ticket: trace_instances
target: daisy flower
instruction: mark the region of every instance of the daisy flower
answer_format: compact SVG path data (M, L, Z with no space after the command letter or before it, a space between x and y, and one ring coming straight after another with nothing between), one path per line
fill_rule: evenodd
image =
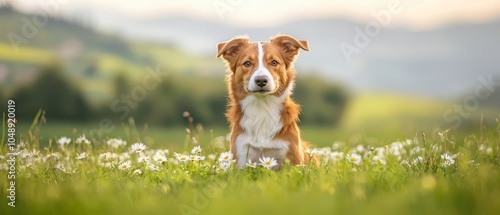
M71 143L72 139L64 136L62 137L61 138L57 140L57 142L62 148L65 145L67 145Z
M176 159L184 163L188 162L190 159L191 161L190 156L182 154L179 154L175 153L175 157L178 158Z
M120 139L114 138L111 139L106 142L107 144L108 145L114 148L119 148L117 147L123 146L127 144L127 142Z
M153 156L153 160L160 164L161 164L166 161L167 161L167 158L163 155L156 153L158 154L156 154Z
M227 152L225 152L221 154L219 158L219 162L231 162L233 159L233 154L229 151Z
M317 155L317 150L316 149L312 149L308 148L304 151L308 154L310 155L308 156L312 156L311 157L315 155L316 153Z
M143 152L146 148L146 146L142 143L134 143L131 147L132 151L138 153Z
M246 166L252 168L256 168L258 164L256 163L258 162L252 162L250 158L246 164Z
M216 155L212 154L209 154L208 157L208 159L213 160L217 159L216 158Z
M76 159L79 160L84 159L88 157L88 154L85 152L84 152L80 154L78 152L76 155Z
M260 165L261 165L266 168L269 169L279 164L277 162L274 158L270 157L261 157L263 158L259 158Z
M122 163L117 167L121 170L125 170L130 168L131 166L131 162L129 161L127 161Z
M225 172L231 167L232 162L220 162L219 165L220 168L223 169L224 173Z
M441 159L443 160L442 166L445 167L447 167L452 165L456 162L455 161L452 156L448 155L450 154L444 153L446 154L441 155Z
M420 156L419 156L413 160L412 163L415 164L419 164L423 162L423 158Z
M159 171L160 170L158 166L154 164L149 164L148 167L149 170L154 171Z
M361 156L355 153L353 153L351 154L346 156L346 157L350 163L351 162L352 164L359 165L361 162Z
M205 156L193 155L191 155L190 158L192 161L201 161L205 160Z
M145 162L148 163L150 158L149 157L144 155L140 155L137 160L137 162L141 163Z
M83 135L79 137L75 140L75 143L80 144L82 143L89 144L91 143L86 137L83 133Z
M135 169L137 170L134 170L132 174L135 175L140 175L144 172L140 169Z
M192 154L196 154L201 153L202 149L201 150L201 146L195 146L191 151Z
M330 154L332 160L336 162L337 162L343 159L344 155L344 153L343 152L339 152L335 151Z
M387 163L384 156L378 154L374 156L373 156L371 164L381 164L385 166L386 164L387 166Z

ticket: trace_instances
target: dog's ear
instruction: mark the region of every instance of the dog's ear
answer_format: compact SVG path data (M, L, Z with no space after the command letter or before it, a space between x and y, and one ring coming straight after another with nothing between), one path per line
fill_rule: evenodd
M272 38L271 37L270 43L274 44L280 47L283 54L283 56L287 62L287 66L291 64L295 59L295 58L299 53L299 49L302 49L306 51L309 51L308 41L304 40L298 40L290 36L284 35L279 35Z
M243 47L249 44L249 38L247 37L239 37L225 42L219 43L217 45L217 57L221 57L222 55L222 58L229 62L233 62L236 58L239 52L242 48Z

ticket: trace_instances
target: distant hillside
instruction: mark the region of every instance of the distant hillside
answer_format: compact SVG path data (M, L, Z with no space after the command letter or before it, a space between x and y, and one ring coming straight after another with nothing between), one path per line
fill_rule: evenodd
M42 66L49 63L57 62L62 64L68 72L69 76L78 80L88 95L99 100L108 99L112 92L111 82L117 74L124 73L128 80L133 84L141 83L142 79L147 73L146 67L155 68L159 67L163 72L207 75L217 75L222 76L224 72L223 64L212 56L208 57L202 57L184 52L173 46L165 43L138 42L131 39L125 39L115 35L103 33L86 24L73 19L65 19L58 17L49 17L43 25L39 23L33 23L34 14L25 14L17 11L8 6L2 6L0 10L0 59L0 85L10 91L17 85L29 82L35 77L34 73Z
M8 5L0 8L0 24L3 28L0 28L0 42L11 44L11 40L22 40L26 39L27 43L21 42L22 45L39 48L52 49L60 47L71 41L77 41L79 46L85 47L86 51L93 52L101 52L110 53L124 57L131 60L135 57L127 42L115 35L108 35L97 32L90 27L75 21L70 21L60 18L48 16L45 24L42 18L37 18L41 23L34 22L34 14L25 14L15 11ZM32 34L32 28L36 30Z
M478 83L477 78L481 75L500 74L500 64L497 59L500 54L500 20L484 23L459 23L425 31L417 31L395 26L381 29L380 34L370 38L371 42L364 48L359 48L359 53L352 54L349 64L340 47L343 42L354 46L355 29L364 29L366 23L359 23L352 21L333 18L293 21L279 26L260 28L252 28L244 26L230 26L223 23L177 16L166 16L154 19L139 20L98 11L95 13L107 20L116 20L105 25L114 31L122 33L125 37L152 41L174 43L189 51L214 56L216 43L227 40L237 35L249 35L252 40L268 40L270 36L282 33L309 40L311 51L302 53L296 67L302 70L314 71L328 78L341 81L357 91L372 91L395 92L420 96L430 96L436 98L458 97L471 91ZM118 25L125 21L128 25Z

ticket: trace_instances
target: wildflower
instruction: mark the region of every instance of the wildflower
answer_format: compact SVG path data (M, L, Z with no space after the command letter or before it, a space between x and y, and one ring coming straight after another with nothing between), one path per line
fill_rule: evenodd
M219 162L231 162L233 159L233 155L232 153L228 151L229 152L225 152L221 154L219 158Z
M332 149L335 150L339 149L345 145L345 143L337 141L332 144Z
M163 155L157 153L157 155L156 153L153 157L153 160L157 162L158 164L162 164L163 162L167 161L167 158Z
M86 137L84 133L83 135L77 138L75 142L75 143L80 144L82 143L89 144L91 143Z
M208 157L208 159L213 160L217 159L216 158L216 155L212 154L209 154Z
M360 144L356 146L356 151L360 153L361 153L365 151L365 149L363 145Z
M346 156L346 157L350 163L351 162L352 164L359 165L361 162L361 156L355 153L353 153L351 154Z
M408 168L412 166L411 165L407 160L403 160L401 163L401 165L408 167Z
M372 162L370 163L375 164L381 164L385 166L386 164L387 166L387 163L384 156L382 155L378 155L378 154L374 156L373 155Z
M113 153L107 152L105 153L103 153L98 156L98 160L103 161L107 161L111 160L112 155L111 154Z
M135 175L140 175L144 172L140 169L135 169L137 170L134 170L132 174Z
M127 161L122 163L117 167L121 170L125 170L131 167L131 163L130 161Z
M195 161L201 161L205 160L205 156L193 155L191 155L190 158L190 160Z
M232 163L233 162L220 162L219 165L220 168L223 169L224 172L226 172L230 167Z
M143 152L146 148L146 146L142 143L134 143L131 147L132 151L138 153L139 153Z
M121 153L118 157L119 161L122 162L130 159L130 155L127 153Z
M191 151L192 154L196 154L201 153L202 150L200 146L195 146Z
M117 138L113 138L111 139L106 142L107 144L108 145L114 148L119 148L117 147L123 146L127 144L127 142Z
M65 147L63 146L66 145L70 144L72 140L70 139L72 138L68 138L64 136L62 137L61 138L57 140L57 142L61 147Z
M257 162L252 162L250 158L246 164L246 166L252 168L256 168L257 166Z
M452 165L456 162L455 161L452 156L448 155L450 154L444 153L446 154L441 155L441 159L443 160L442 166L445 167L447 167Z
M148 163L150 158L149 157L149 156L144 155L140 155L137 160L137 162L141 163L145 162Z
M423 158L420 156L419 156L413 160L412 163L415 164L419 164L423 162Z
M88 157L88 154L85 152L84 152L80 154L77 153L76 156L77 154L76 159L79 160L84 159Z
M154 164L149 164L148 167L149 170L154 171L159 171L160 170L158 166Z
M183 162L184 163L190 160L191 160L190 156L182 154L174 153L175 158L179 161Z
M343 152L339 152L335 151L336 152L332 152L330 155L331 159L336 162L337 162L343 159L344 155L344 153Z
M259 158L260 164L261 165L266 168L269 169L279 164L277 162L274 158L268 157L261 157L263 158Z
M310 155L308 156L312 156L311 157L315 155L316 153L317 155L317 150L316 149L312 149L308 148L304 151L308 154Z

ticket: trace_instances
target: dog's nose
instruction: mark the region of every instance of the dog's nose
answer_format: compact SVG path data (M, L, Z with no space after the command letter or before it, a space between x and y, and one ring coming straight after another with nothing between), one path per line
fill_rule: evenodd
M268 78L265 76L258 76L256 77L255 78L255 84L260 87L262 88L266 86L268 82Z

